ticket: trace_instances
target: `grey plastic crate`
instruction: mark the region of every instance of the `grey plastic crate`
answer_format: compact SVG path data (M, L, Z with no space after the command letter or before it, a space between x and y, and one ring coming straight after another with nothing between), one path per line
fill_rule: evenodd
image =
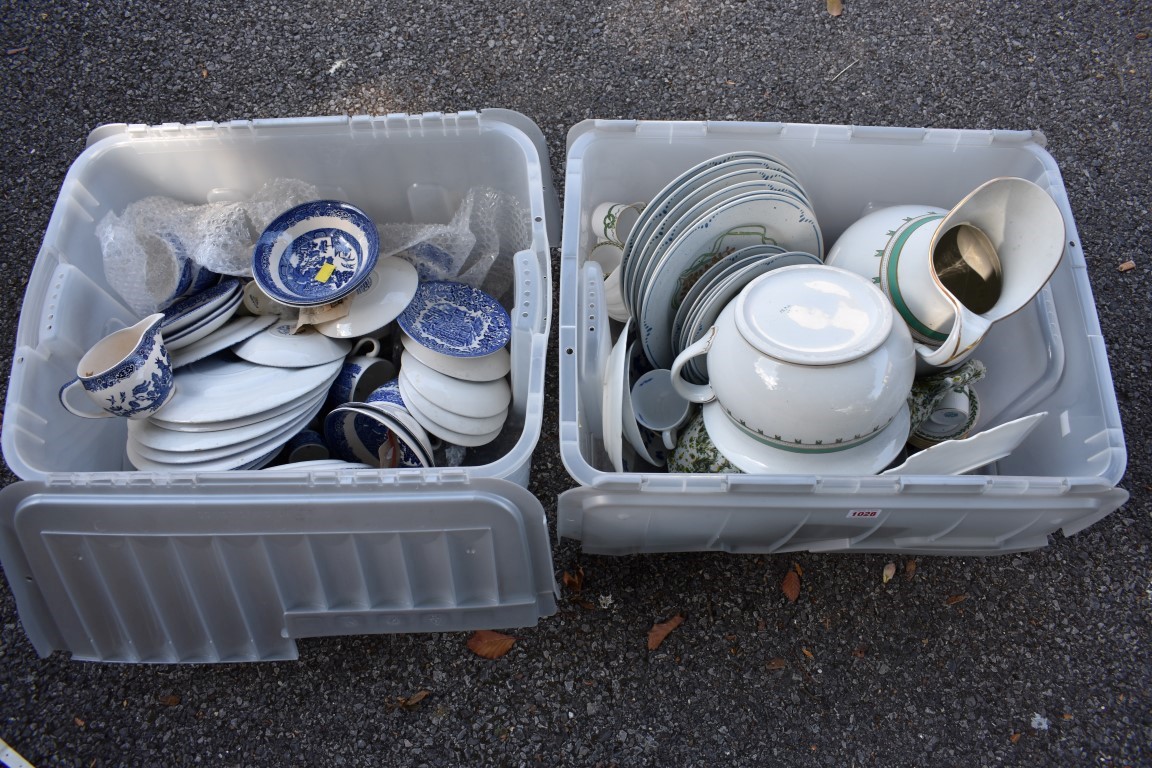
M563 463L581 487L562 494L558 505L558 534L580 540L585 551L610 554L711 550L744 552L825 551L992 554L1045 547L1052 532L1073 534L1117 509L1128 497L1117 485L1125 470L1127 456L1107 358L1076 229L1059 171L1039 133L762 123L587 121L573 127L568 136L560 300L560 435ZM756 150L780 157L792 168L810 195L828 245L867 209L908 202L950 207L979 184L997 176L1022 176L1049 190L1063 213L1069 239L1059 268L1048 285L1028 307L993 328L975 355L987 364L990 376L978 385L982 406L980 429L1042 410L1050 414L1014 454L971 475L850 477L674 474L612 471L600 439L597 375L619 326L606 320L599 269L585 258L593 243L588 216L598 203L649 200L667 183L697 162L735 150Z
M555 240L560 221L543 136L532 121L513 111L487 110L477 113L307 118L152 126L109 125L96 130L65 178L30 278L21 314L4 416L2 440L5 461L22 480L0 492L0 557L23 623L39 654L63 649L82 659L126 661L239 661L294 658L296 637L525 626L555 612L555 585L543 507L526 489L542 423L546 356L551 313L550 240ZM513 396L508 426L495 444L470 454L469 465L456 469L252 472L136 472L126 460L124 420L78 420L63 409L55 395L87 347L106 333L135 321L105 282L95 226L103 216L147 195L167 195L192 203L250 193L275 176L300 179L359 206L380 222L446 222L471 187L484 185L512 195L524 205L530 248L507 255L516 277L511 347Z

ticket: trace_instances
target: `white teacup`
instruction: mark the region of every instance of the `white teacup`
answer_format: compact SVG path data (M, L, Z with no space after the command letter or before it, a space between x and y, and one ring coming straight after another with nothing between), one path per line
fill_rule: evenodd
M60 403L73 414L86 418L100 418L119 416L134 419L144 418L156 412L170 400L176 389L170 357L160 331L164 313L154 313L133 325L110 334L99 341L80 359L76 371L77 376L62 387L59 393ZM75 393L82 390L100 410L94 410L84 401L76 402Z
M392 379L396 378L397 370L391 361L379 357L381 346L378 340L371 338L363 338L353 346L352 353L346 360L330 390L331 402L337 405L350 402L362 402L375 390Z
M884 294L865 278L842 269L821 265L797 265L768 272L749 283L723 311L708 333L677 356L672 368L672 381L677 391L688 400L705 403L715 400L739 431L760 445L794 453L823 454L859 447L881 433L905 408L917 364L912 340L905 323L895 322L895 313ZM690 384L679 375L688 360L706 353L710 382L702 385Z
M591 225L596 241L606 241L622 247L645 206L643 202L629 203L620 203L608 202L599 204L593 211L591 218Z
M677 432L688 420L691 414L691 403L679 394L673 384L670 369L654 369L643 374L633 385L631 391L631 400L635 418L641 424L651 430L660 434L665 447L670 451L677 446Z

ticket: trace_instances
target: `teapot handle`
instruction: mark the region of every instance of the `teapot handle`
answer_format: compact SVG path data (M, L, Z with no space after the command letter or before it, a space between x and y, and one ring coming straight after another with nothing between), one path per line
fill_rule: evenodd
M716 334L716 327L712 326L703 337L683 350L675 359L671 368L671 379L674 389L684 398L689 401L699 403L708 403L716 398L715 392L710 384L694 384L684 379L681 375L681 370L687 362L693 358L707 353L711 347Z

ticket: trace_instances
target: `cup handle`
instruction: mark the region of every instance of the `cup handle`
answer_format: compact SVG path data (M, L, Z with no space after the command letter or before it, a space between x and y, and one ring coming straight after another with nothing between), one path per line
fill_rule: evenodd
M674 388L684 399L698 403L707 403L715 398L715 393L710 383L702 384L694 384L684 379L681 375L682 368L691 359L707 353L711 348L716 332L716 327L712 326L703 337L682 351L676 358L671 368L671 380Z
M353 347L350 356L360 355L370 357L377 357L381 349L381 345L377 339L369 337L364 337L357 341ZM370 351L366 352L362 351L362 347L366 344L370 347Z
M74 415L84 418L108 418L115 415L101 409L93 411L89 409L94 406L92 399L84 389L79 377L75 377L60 388L59 399L64 408ZM80 408L71 401L77 391L82 392L84 396L82 402L86 403L90 408Z
M676 428L662 430L661 434L663 439L663 443L666 449L670 451L674 450L676 448L677 440L677 432Z

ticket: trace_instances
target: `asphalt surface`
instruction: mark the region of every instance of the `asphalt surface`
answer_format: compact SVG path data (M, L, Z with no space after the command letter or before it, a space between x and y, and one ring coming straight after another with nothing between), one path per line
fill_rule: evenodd
M1148 466L1152 411L1149 339L1152 107L1152 6L1138 2L985 3L974 0L846 0L843 16L831 17L823 1L753 2L670 0L469 3L457 0L357 3L90 3L21 1L0 7L0 70L6 106L0 118L2 159L0 365L8 370L23 287L65 172L92 128L107 122L151 123L326 114L447 111L495 106L522 111L544 129L556 178L562 180L565 132L584 118L728 119L942 127L1041 129L1062 169L1097 300L1128 445L1127 505L1089 529L1036 552L993 558L920 557L909 580L904 557L806 554L774 556L674 555L613 558L584 555L571 540L554 546L556 572L584 570L583 604L563 599L557 615L518 631L512 652L493 662L467 651L465 633L302 640L297 662L211 666L122 666L37 657L21 628L9 588L0 586L0 736L35 765L831 765L1152 765L1152 481ZM555 496L571 486L556 447L556 369L549 363L549 402L532 485L554 523ZM680 612L686 619L654 653L645 648L649 627ZM788 604L777 584L793 563L803 569L800 600ZM880 573L892 560L898 577L884 585ZM422 690L429 693L414 706L399 706Z

